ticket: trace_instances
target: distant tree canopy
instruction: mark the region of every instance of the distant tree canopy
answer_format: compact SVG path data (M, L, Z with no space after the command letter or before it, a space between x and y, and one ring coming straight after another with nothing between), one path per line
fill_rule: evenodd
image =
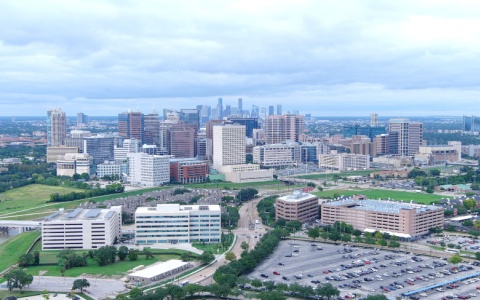
M50 202L66 202L71 201L98 196L111 194L120 193L124 192L124 186L118 183L108 185L104 188L100 188L88 190L84 192L73 192L66 194L61 195L57 193L50 195Z

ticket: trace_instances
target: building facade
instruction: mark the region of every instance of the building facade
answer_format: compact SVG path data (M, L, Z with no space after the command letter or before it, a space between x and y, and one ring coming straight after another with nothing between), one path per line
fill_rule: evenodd
M52 147L60 146L65 145L66 133L66 114L59 108L55 108L47 111L47 146Z
M298 115L286 114L288 115L266 116L265 121L265 134L266 144L277 144L287 140L299 142L300 137L303 132L304 126L304 119L302 115Z
M139 245L174 244L200 242L216 243L220 242L221 232L221 213L220 206L216 205L190 205L168 204L159 204L155 207L138 207L135 214L135 242Z
M343 153L339 154L322 154L318 155L319 167L331 170L364 170L370 168L370 159L369 155L352 154Z
M143 143L144 137L144 115L140 112L125 112L118 115L118 126L119 136L126 139L137 139Z
M170 182L170 169L169 156L151 155L144 153L127 153L129 169L128 182L135 185L146 186L159 186L164 184Z
M72 177L76 174L80 175L84 173L91 175L93 174L93 159L90 155L82 153L66 153L65 155L57 157L56 166L57 164L57 176L67 176Z
M283 219L287 221L291 221L295 220L303 222L312 221L318 219L319 213L319 207L318 198L314 195L302 192L298 190L289 195L280 197L276 199L275 204L276 220Z
M114 137L95 136L97 137L87 137L83 138L83 153L87 153L93 157L93 163L96 165L102 163L106 161L114 161Z
M263 166L270 167L274 167L289 166L294 165L301 162L301 147L298 143L292 142L286 142L279 144L271 144L260 146L253 147L253 163L259 164Z
M437 227L443 228L444 220L444 211L442 207L437 206L379 200L358 200L365 197L355 197L331 202L325 202L321 204L321 219L323 224L333 224L338 221L350 224L356 229L369 232L379 231L384 232L407 239L414 239L418 237L429 233L429 229Z
M213 164L216 168L228 165L245 164L246 160L246 147L245 126L241 125L226 124L224 125L219 125L213 126Z
M52 214L45 219L42 223L42 250L84 249L96 249L105 246L109 246L114 244L115 240L121 238L121 224L122 206L114 206L109 209L86 209L78 208L72 211L59 211Z
M397 153L389 153L392 154L397 154L403 156L408 156L413 157L417 153L419 148L422 144L423 140L423 123L419 122L412 122L408 119L402 118L397 119L390 119L389 126L389 133L394 133L394 132L398 134L397 145Z
M194 159L170 159L170 173L171 179L175 182L184 184L189 183L198 183L205 182L207 175L207 162L201 161Z

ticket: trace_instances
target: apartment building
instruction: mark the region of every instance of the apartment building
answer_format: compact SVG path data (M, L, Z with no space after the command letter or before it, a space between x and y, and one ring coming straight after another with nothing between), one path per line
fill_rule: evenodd
M224 124L226 125L217 125L213 126L213 164L215 167L219 167L228 165L245 164L246 160L246 127L242 125Z
M47 146L52 147L60 146L64 145L66 137L66 114L59 108L55 108L47 111Z
M397 119L391 119L389 123L389 133L393 133L395 132L398 134L397 145L398 146L397 153L390 152L390 154L397 154L403 156L409 156L413 157L417 153L419 148L422 144L423 138L423 123L419 122L413 122L408 119L404 118L399 118Z
M292 194L285 196L280 197L276 199L275 203L276 215L276 220L280 219L280 218L288 221L297 220L303 222L310 221L318 219L319 209L318 198L314 195L306 193L296 190Z
M159 204L155 207L138 207L135 214L135 234L136 244L143 245L168 244L173 244L199 242L217 243L220 242L221 232L221 211L219 205L190 205L168 204Z
M321 204L321 219L323 224L333 224L338 221L350 224L356 229L368 232L379 231L407 239L414 239L418 237L429 233L430 228L438 227L443 228L444 218L444 211L442 207L430 205L423 205L411 203L396 202L383 200L370 200L356 195L354 197L331 202L325 202Z
M265 121L265 134L266 144L275 144L280 143L287 140L298 142L300 137L303 132L304 126L304 117L300 115L288 114L284 115L266 116Z
M114 206L109 209L85 209L79 208L67 211L61 210L50 215L42 223L42 250L84 249L96 249L105 246L113 245L116 239L121 238L121 224L122 206Z

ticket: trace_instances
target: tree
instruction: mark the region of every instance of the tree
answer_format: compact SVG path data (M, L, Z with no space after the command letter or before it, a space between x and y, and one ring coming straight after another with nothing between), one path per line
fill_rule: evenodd
M475 253L475 258L478 260L480 260L480 251L479 251Z
M308 237L312 238L315 241L316 238L320 237L320 229L317 227L313 227L315 228L309 228L307 233Z
M236 259L236 257L235 253L231 252L227 252L229 253L226 253L225 258L230 261L232 261Z
M40 262L40 258L39 251L34 251L34 265L39 265Z
M191 297L198 293L203 292L204 288L204 287L197 284L188 284L183 287L184 292Z
M182 256L180 256L182 261L188 261L190 257L188 253L186 252L185 252L180 255Z
M216 259L215 258L214 255L209 251L205 251L198 257L199 261L203 264L207 264L211 262Z
M236 198L240 203L253 199L258 193L258 190L251 188L245 188L243 189L242 189L237 193Z
M19 257L18 262L17 262L20 267L23 267L33 265L35 261L34 255L30 254L32 253L26 253L28 254L24 254Z
M431 176L439 176L440 174L440 170L436 169L431 169L429 172Z
M249 248L249 244L245 241L244 240L241 244L241 247L243 250L247 250Z
M261 300L286 300L287 298L284 294L278 291L264 291L259 293L258 298Z
M365 298L365 300L388 300L388 299L385 295L379 294L375 294L377 295L370 295Z
M154 257L153 253L149 250L144 250L144 252L146 260L147 260Z
M76 279L73 283L72 290L76 290L79 289L81 294L82 292L83 294L83 289L89 287L90 285L90 284L87 279Z
M477 202L474 199L470 198L471 199L467 199L463 200L463 205L469 210L473 209L474 208L477 206Z
M9 272L4 275L5 280L6 278L7 284L7 288L8 288L10 292L15 288L20 288L18 289L22 290L24 286L29 285L33 282L33 276L26 273L23 269L19 268L16 268Z
M134 249L130 249L129 251L128 258L131 261L136 261L138 258L138 251Z
M462 260L462 259L458 253L456 254L451 257L450 258L448 261L453 264L457 264L463 261Z
M308 182L307 185L307 187L310 187L315 188L316 186L316 184L312 182Z
M318 296L327 297L327 299L331 299L334 296L338 296L340 293L340 291L335 287L331 284L329 282L328 284L320 285L317 287L316 292Z
M117 254L120 261L124 261L127 256L128 256L129 250L126 246L120 246L118 250L118 252Z
M229 293L231 289L229 286L225 285L221 285L217 283L214 283L208 286L208 288L209 292L215 296L224 297L228 296Z
M253 279L251 283L252 286L256 288L258 288L262 286L262 282L259 279L255 278L257 279Z
M472 220L468 219L466 220L464 220L462 224L462 225L467 227L471 227L475 224L474 223Z

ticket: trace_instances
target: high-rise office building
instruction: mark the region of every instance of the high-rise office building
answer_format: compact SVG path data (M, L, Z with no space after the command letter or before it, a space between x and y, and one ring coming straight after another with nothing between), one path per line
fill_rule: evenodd
M144 139L144 115L140 112L126 112L118 114L118 120L119 136L123 138L130 139L137 139L143 143Z
M144 116L144 143L149 145L153 145L160 146L160 122L159 115L154 109L151 113Z
M176 124L169 128L168 134L169 146L169 154L177 158L190 158L195 157L195 147L196 129L196 125L192 124L188 124L181 122Z
M51 147L54 146L60 146L64 144L66 137L66 114L60 108L57 108L47 111L47 146Z
M196 126L197 131L200 126L200 111L197 109L181 109L179 114L180 116L180 121L181 121L187 124L192 124Z
M223 99L221 98L218 99L217 108L217 120L221 120L223 117Z
M79 112L78 114L77 112L77 126L79 126L88 124L88 116L83 113Z
M246 137L253 138L253 130L256 129L260 128L258 120L258 118L236 118L230 117L232 118L228 118L228 121L234 123L234 124L245 125L246 129Z
M170 169L169 156L150 155L145 153L129 153L127 154L129 165L129 172L128 181L133 184L144 186L157 186L170 182Z
M87 137L83 138L83 152L89 154L93 159L93 164L95 165L103 163L106 161L114 161L114 137L108 137L98 136L96 137Z
M219 125L213 126L213 163L215 167L244 164L246 163L246 148L245 125L240 125L227 124L223 125Z
M275 114L274 111L274 106L269 106L268 109L268 115L271 116Z
M282 115L282 105L278 104L280 105L277 105L277 115Z
M423 123L419 122L412 122L405 118L401 118L397 119L390 119L389 126L389 133L398 132L398 152L397 154L403 156L414 156L417 152L419 148L422 144L423 138ZM389 144L390 147L393 146Z
M241 117L243 114L243 102L242 98L239 98L238 101L238 113Z
M371 113L370 116L370 126L378 126L378 114L376 113Z
M285 115L267 116L265 120L265 139L267 144L277 144L282 142L288 140L299 142L299 138L303 131L304 125L304 121L303 116L299 115L293 115L287 114Z
M469 134L479 133L480 131L480 117L475 116L471 115L473 116L463 116L463 124L462 129L464 133L471 133Z

